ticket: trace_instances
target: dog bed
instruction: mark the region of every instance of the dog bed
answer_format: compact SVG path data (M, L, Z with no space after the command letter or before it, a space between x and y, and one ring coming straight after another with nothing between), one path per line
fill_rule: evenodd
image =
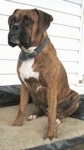
M81 97L81 101L80 106L76 113L71 117L64 118L61 124L57 126L57 134L58 138L55 138L51 141L48 139L45 140L43 139L47 129L47 117L45 116L39 117L38 119L30 121L26 121L26 119L25 118L23 126L17 127L10 126L16 117L18 111L20 94L19 93L20 86L19 85L13 86L4 86L0 87L0 150L46 150L64 150L77 145L81 143L84 143L84 102L84 98L83 94ZM29 103L27 111L27 115L33 112L34 110L35 109L33 104L31 103Z

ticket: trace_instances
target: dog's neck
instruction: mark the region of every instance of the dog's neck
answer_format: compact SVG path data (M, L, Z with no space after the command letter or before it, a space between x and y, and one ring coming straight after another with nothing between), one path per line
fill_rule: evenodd
M24 52L29 54L33 53L33 51L38 47L34 46L33 46L29 48L28 49L22 46L21 48L23 52L24 50Z
M38 54L39 56L39 54L44 48L49 41L49 37L47 35L45 38L39 46L37 47L33 46L35 47L31 47L27 49L23 47L22 46L22 50L20 54L19 60L22 61L26 61L24 60L35 58Z

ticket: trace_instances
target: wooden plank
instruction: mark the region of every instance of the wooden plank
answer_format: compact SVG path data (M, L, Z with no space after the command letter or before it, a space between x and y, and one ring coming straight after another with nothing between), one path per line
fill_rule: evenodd
M72 34L72 32L69 36L68 34L63 32L63 29L61 29L62 33L59 31L58 32L56 28L56 31L54 27L53 30L51 27L48 31L49 34L53 36L50 36L51 39L53 43L56 43L58 48L59 48L59 44L60 42L62 45L63 46L60 45L61 47L65 47L65 45L65 44L68 45L72 45L73 49L75 48L76 50L76 48L79 49L79 43L80 41L76 39L80 37L79 36L78 34L81 34L77 32L78 33L74 32L73 34L73 38L77 38L75 39L74 39L63 38L62 36L66 36L67 37L68 36L70 38L70 37ZM8 31L6 31L0 30L1 39L0 40L0 44L4 44L8 45ZM70 47L68 46L66 46L66 47ZM77 35L78 37L75 36ZM58 38L57 36L58 34ZM62 37L62 39L60 38ZM66 28L65 29L66 31Z
M71 2L76 4L80 4L81 5L82 4L82 0L66 0L67 2Z
M49 11L45 11L48 13L52 15L53 17L53 23L58 24L69 26L76 27L76 28L80 28L80 17L75 16L71 15L69 15L57 12ZM8 22L8 16L0 15L0 23L1 21L0 25L0 29L3 29L8 30L9 29ZM2 18L3 16L3 20Z
M3 85L16 85L20 84L20 82L17 75L13 75L9 74L11 75L0 75L0 86Z
M1 46L0 44L0 59L12 59L10 60L14 59L12 60L17 60L19 56L20 51L19 47L12 48L11 46Z
M68 74L68 81L70 85L76 85L78 82L78 75L76 74Z
M8 16L6 16L0 15L0 29L3 29L8 30L9 29L8 24ZM3 18L3 19L2 20L2 18Z
M7 74L5 73L10 74L11 73L12 74L16 74L17 73L16 70L17 64L17 60L15 61L11 60L13 59L9 60L4 60L6 59L2 60L0 58L0 65L1 71L0 69L0 74ZM73 73L71 74L75 73L74 74L78 72L78 66L77 62L62 62L68 74L69 73ZM2 66L3 63L3 68Z
M44 5L45 2L44 1L32 0L30 2L26 0L24 0L24 3L23 0L12 0L14 1L10 0L8 1L15 2L17 3L18 2L19 6L21 4L25 5L23 4L31 5L31 6L43 9L45 8L46 9L54 10L60 12L72 14L80 16L81 14L81 10L80 5L75 5L77 4L70 3L66 1L60 0L55 0L49 1L51 0L46 0L46 4L47 4L49 5Z
M53 36L65 38L79 39L80 38L80 34L79 29L70 28L58 26L53 25L49 27L51 28L48 29L48 34ZM1 39L0 40L0 44L8 44L8 31L6 31L0 30ZM54 41L57 39L53 38L51 39Z
M13 60L9 61L7 60L3 61L5 60L0 60L0 66L1 70L0 68L0 74L18 74L16 73L17 61L11 61Z
M1 36L0 40L0 44L8 44L8 31L6 31L0 30L0 34Z
M77 51L70 51L62 50L58 50L57 53L57 55L61 61L72 62L78 62L79 58L79 55Z
M79 16L75 16L62 13L58 12L51 11L47 11L47 13L51 14L53 17L53 23L62 24L68 26L76 27L80 28L80 22L81 20ZM75 20L75 21L74 22L74 20Z
M16 75L10 75L12 74L8 75L0 75L0 85L11 85L20 84L20 82L16 73ZM76 85L77 83L77 75L75 74L68 74L68 80L70 85Z
M34 7L26 5L20 4L16 5L18 4L10 1L4 0L5 1L2 0L0 1L3 7L0 7L0 14L8 15L8 16L12 14L14 10L18 8L21 9L30 9L34 8Z
M59 44L57 40L56 40L52 43L54 44L55 43L54 47L56 45L57 48L60 46L63 50L58 49L60 50L57 49L57 52L62 61L65 61L63 60L68 61L69 60L70 62L70 59L76 61L78 61L78 51L73 51L70 51L72 47L72 50L73 50L74 47L74 50L75 50L75 47L77 49L78 48L77 43L73 43L75 42L71 43L71 46L70 43L71 42L73 41L68 41L68 44L66 40L65 42L65 46L64 44L64 41L60 40L59 39ZM13 48L9 46L0 46L1 51L0 52L0 59L4 58L5 59L11 59L9 58L13 59L17 59L20 51L21 50L17 47L16 46L13 50ZM70 56L68 57L70 58L67 57L67 60L66 57L63 58L63 56L65 56L64 54L66 54L66 56ZM67 50L64 50L64 48L67 48Z
M65 69L69 75L70 74L72 74L70 73L74 74L78 73L78 63L76 62L62 62L63 66L64 64Z
M75 50L79 50L80 45L80 41L78 40L69 39L65 38L54 37L50 36L50 38L52 42L53 43L55 48L58 49L72 50L74 51Z
M17 60L19 55L20 51L19 47L11 48L13 47L7 46L0 46L0 59L12 59ZM70 59L76 61L78 61L79 58L78 51L69 50L69 49L68 50L62 49L64 50L60 49L58 50L57 48L57 55L59 55L59 56L62 60L63 62L65 60L66 61L65 53L67 57L68 55L67 60L68 61L70 61ZM59 45L62 45L61 40L60 42L61 44ZM66 48L69 48L68 46L68 44ZM64 48L63 46L62 48ZM71 48L73 48L72 46ZM57 46L57 43L56 44Z
M75 39L79 39L80 37L80 32L79 28L68 27L60 25L51 24L49 28L48 29L49 36L50 35L61 37L65 37Z

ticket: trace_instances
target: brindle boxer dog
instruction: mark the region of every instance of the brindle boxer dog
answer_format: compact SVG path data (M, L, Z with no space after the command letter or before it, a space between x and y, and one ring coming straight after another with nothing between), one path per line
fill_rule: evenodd
M19 46L21 50L18 61L17 67L17 71L19 78L21 81L20 100L20 104L18 114L16 119L13 124L15 126L19 126L23 124L23 119L25 115L26 110L30 95L32 98L33 102L37 108L37 112L36 113L29 116L28 115L28 119L33 119L38 117L43 114L49 115L48 116L48 129L45 138L53 139L52 138L56 137L56 118L62 119L64 117L72 115L77 109L79 105L79 96L75 91L71 90L68 83L67 76L66 72L62 64L58 58L56 52L56 50L50 40L48 36L46 31L53 20L52 16L40 10L35 9L27 10L22 10L18 9L14 11L14 12L9 18L8 23L9 21L9 27L8 42L10 46L14 47L18 45Z

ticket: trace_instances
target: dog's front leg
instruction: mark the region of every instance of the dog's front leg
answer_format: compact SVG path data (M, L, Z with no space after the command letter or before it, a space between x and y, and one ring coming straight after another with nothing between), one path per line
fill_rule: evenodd
M57 100L57 94L56 85L52 84L49 88L48 86L47 94L48 100L48 129L46 134L44 138L46 139L47 138L51 140L52 140L52 138L56 137L56 114Z
M21 85L20 94L20 104L18 114L15 121L14 121L12 125L17 126L21 126L23 123L23 121L25 113L27 106L29 98L29 94L28 89L24 84Z

